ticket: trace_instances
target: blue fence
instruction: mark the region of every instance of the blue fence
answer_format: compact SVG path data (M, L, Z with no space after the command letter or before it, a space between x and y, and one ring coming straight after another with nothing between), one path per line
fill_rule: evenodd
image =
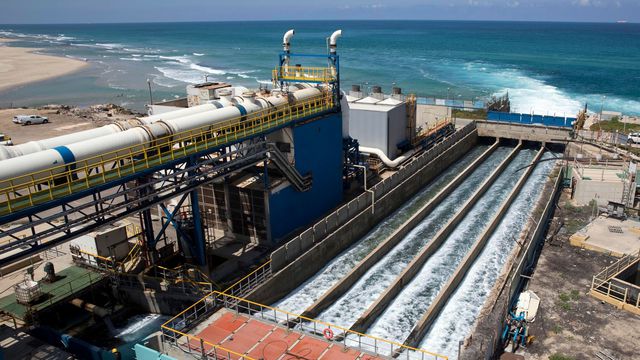
M429 97L422 97L418 96L416 99L417 104L426 105L436 105L452 107L456 108L477 109L484 109L486 104L482 101L474 100L475 101L467 100L441 99Z
M516 123L522 124L551 126L562 127L572 127L574 122L576 121L576 118L566 117L549 116L513 113L509 113L489 111L487 115L487 120L496 121Z

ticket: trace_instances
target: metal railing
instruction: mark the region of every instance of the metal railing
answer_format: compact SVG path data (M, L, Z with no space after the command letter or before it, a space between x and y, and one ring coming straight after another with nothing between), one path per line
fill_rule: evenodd
M103 280L104 276L100 274L96 274L88 271L87 273L63 285L48 290L45 292L54 295L49 297L44 301L40 302L33 307L38 308L42 308L46 305L52 305L65 298L72 295L76 295L77 292Z
M184 349L186 344L204 344L199 347L186 346L190 350L206 358L209 356L205 345L215 346L196 336L184 333L192 329L199 323L215 311L221 308L225 308L238 314L245 314L286 326L305 333L320 336L328 329L335 334L333 339L326 341L342 344L346 347L355 348L361 351L381 356L393 357L410 360L441 359L449 359L445 356L411 347L395 342L357 332L325 322L309 318L245 299L220 292L214 291L197 302L162 325L163 340Z
M257 112L247 116L242 116L223 122L159 138L152 141L121 149L83 160L54 167L44 170L0 181L0 216L4 215L100 185L210 149L214 149L257 134L288 124L293 121L332 109L334 105L332 95L328 92L319 96L291 105L287 104Z
M271 267L271 260L269 260L221 292L229 295L241 297L246 296L248 293L267 280L271 278L272 274Z
M175 346L184 352L203 359L237 359L256 360L252 358L225 348L225 347L211 343L201 338L187 333L192 328L218 309L209 299L213 293L210 293L166 322L161 327L162 334L161 337L162 342Z
M281 66L275 68L272 72L272 77L275 82L282 81L304 81L328 83L336 81L336 72L332 68L322 67L309 67L287 66Z
M605 268L597 274L593 276L592 284L592 288L600 286L608 281L616 275L628 267L640 258L640 249L637 253L631 254L626 255L617 261L613 264Z
M604 269L599 273L593 276L590 290L591 294L599 298L609 299L613 300L623 308L629 306L634 307L637 312L640 312L640 286L617 279L616 276L630 267L640 260L640 250L636 253L626 255L615 263Z

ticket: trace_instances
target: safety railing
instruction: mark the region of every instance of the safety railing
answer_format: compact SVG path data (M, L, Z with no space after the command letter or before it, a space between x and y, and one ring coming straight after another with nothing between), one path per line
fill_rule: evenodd
M275 82L281 81L305 82L303 81L311 82L328 83L337 81L335 69L324 67L311 67L289 66L281 66L275 68L272 72L272 77Z
M161 327L162 334L161 339L163 342L177 347L184 352L203 359L242 359L253 360L252 358L225 348L225 347L211 343L201 338L187 333L194 326L204 320L214 311L218 309L210 299L212 292L166 322Z
M229 295L241 297L245 296L251 291L272 277L271 265L271 260L269 260L251 272L221 292Z
M593 276L590 291L594 295L599 298L607 300L613 300L613 302L624 307L630 306L636 309L636 312L640 312L640 287L636 285L617 279L616 276L640 260L640 249L638 253L626 255L615 263L604 269L599 273Z
M613 264L607 267L594 276L592 283L596 284L595 286L597 287L609 280L616 275L628 267L640 258L640 250L636 253L632 254L628 254L621 258Z
M448 357L420 349L409 347L402 344L373 336L353 331L339 326L313 319L241 298L220 292L214 291L193 305L177 315L162 325L163 339L184 348L184 343L193 343L198 344L204 341L196 336L185 334L217 309L225 308L238 314L246 314L283 325L305 333L321 336L331 334L330 338L324 336L328 341L342 344L347 347L355 348L361 351L381 356L393 357L410 360L441 359L448 359ZM206 346L201 346L201 355L205 355ZM180 343L182 337L187 337Z
M319 96L290 105L288 104L264 110L245 116L164 137L83 160L55 167L10 179L0 180L0 216L52 200L119 179L207 150L217 148L262 133L271 129L286 125L293 121L320 113L332 109L334 105L332 95L328 92Z
M45 300L38 303L35 307L38 308L43 308L54 304L72 295L76 295L77 292L101 281L104 279L104 275L88 272L87 273L64 284L46 291L50 296Z

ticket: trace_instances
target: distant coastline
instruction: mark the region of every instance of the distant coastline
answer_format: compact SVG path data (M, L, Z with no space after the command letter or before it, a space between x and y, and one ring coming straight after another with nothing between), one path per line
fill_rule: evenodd
M13 39L0 38L0 91L4 91L16 87L70 74L82 69L89 64L80 60L34 53L40 49L35 48L13 47L5 45Z

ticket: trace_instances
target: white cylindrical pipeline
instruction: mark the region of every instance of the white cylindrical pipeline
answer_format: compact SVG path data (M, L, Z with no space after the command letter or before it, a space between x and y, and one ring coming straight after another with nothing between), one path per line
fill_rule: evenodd
M48 169L65 164L62 154L56 150L50 149L34 153L1 161L0 164L0 178L5 180L15 178L13 184L10 184L5 181L0 181L0 188L7 188L12 185L18 185L30 181L30 177L18 178L19 177L28 174ZM56 172L59 173L63 171L63 168Z
M146 124L150 124L156 121L161 120L169 120L196 114L202 112L215 110L217 107L211 104L204 104L182 109L168 112L156 115L151 115L151 116L139 118L142 122Z
M300 101L321 95L322 92L319 89L315 88L309 88L301 90L300 90L293 92L292 96L296 101Z
M211 112L193 115L177 119L168 120L163 122L170 126L174 134L196 129L209 125L213 125L219 122L232 119L241 116L242 114L238 107L233 106L219 109Z
M51 149L55 147L82 141L86 139L92 139L115 133L120 132L122 127L128 128L127 123L122 123L121 126L115 124L111 124L97 128L87 130L60 136L36 141L32 141L22 144L9 147L5 149L7 151L0 151L0 160L17 157L34 153L45 150Z
M0 161L0 179L6 180L33 173L37 173L54 167L85 160L92 159L90 165L101 160L107 160L119 156L142 150L146 143L155 139L214 125L221 122L239 118L244 115L274 106L279 106L287 103L287 98L282 96L272 96L262 101L258 101L251 96L239 99L237 105L212 110L169 120L159 120L151 125L139 126L123 131L66 145L59 146L27 155ZM320 95L321 91L316 88L308 88L296 91L291 95L295 101L302 101ZM15 179L13 186L33 180L31 176L21 179ZM10 187L8 182L0 180L0 189ZM37 176L44 178L48 177L48 173L44 172L40 175L33 175L37 181ZM62 172L65 168L61 167L55 172ZM101 159L96 157L102 155Z
M0 149L0 160L22 156L37 152L54 148L58 146L62 146L113 134L129 129L133 126L130 121L122 121L115 123L96 128L82 131L37 141L32 141L22 144ZM174 119L217 109L217 106L210 104L205 104L188 108L136 119L139 123L148 125L160 120ZM229 102L221 102L219 107L223 107L231 105Z

